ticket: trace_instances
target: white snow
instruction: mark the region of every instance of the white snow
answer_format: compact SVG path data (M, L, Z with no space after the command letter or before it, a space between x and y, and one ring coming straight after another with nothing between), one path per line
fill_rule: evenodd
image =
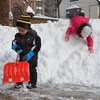
M35 13L31 7L29 5L26 10L27 13L31 13L35 14Z
M69 10L68 9L80 8L80 7L74 4L69 7L65 9Z
M39 36L41 37L42 43L42 47L40 52L39 53L38 65L37 69L38 73L38 84L48 83L57 84L69 84L82 85L95 87L99 87L100 85L100 27L99 29L100 24L100 20L98 19L92 19L91 18L90 23L92 26L93 30L93 34L92 34L94 42L94 53L89 53L88 50L85 39L78 38L77 36L71 35L69 41L67 42L64 41L64 37L67 27L68 29L69 24L69 20L65 20L61 19L57 22L54 22L48 21L48 23L40 24L36 24L32 25L32 28L37 31ZM14 38L15 33L16 35L17 29L13 27L4 26L0 25L0 54L0 85L2 82L3 74L3 70L4 66L7 62L14 61L15 61L16 57L16 53L11 49L11 43Z

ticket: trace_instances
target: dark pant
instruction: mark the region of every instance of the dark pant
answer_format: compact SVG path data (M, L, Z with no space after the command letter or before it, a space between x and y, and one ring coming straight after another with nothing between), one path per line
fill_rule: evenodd
M37 81L37 69L36 68L37 66L38 54L36 55L29 61L30 67L30 83L33 83L31 84L36 85Z
M37 81L37 69L36 68L37 66L38 54L34 56L34 58L33 56L29 62L30 68L29 66L30 70L30 79L29 83L33 84L31 85L36 85ZM21 82L16 83L22 85L22 82Z

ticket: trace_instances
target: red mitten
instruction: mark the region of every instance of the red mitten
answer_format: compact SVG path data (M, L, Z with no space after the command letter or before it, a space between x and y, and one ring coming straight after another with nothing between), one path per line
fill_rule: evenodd
M65 41L68 41L69 39L69 38L66 34L65 36Z
M94 52L93 47L89 47L88 49L90 53L93 53Z

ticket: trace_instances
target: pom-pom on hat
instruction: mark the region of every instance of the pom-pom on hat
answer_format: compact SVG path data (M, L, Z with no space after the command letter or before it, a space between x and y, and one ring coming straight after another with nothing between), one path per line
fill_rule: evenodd
M16 25L17 27L21 27L27 29L31 29L31 17L26 15L21 15L21 17L17 20Z

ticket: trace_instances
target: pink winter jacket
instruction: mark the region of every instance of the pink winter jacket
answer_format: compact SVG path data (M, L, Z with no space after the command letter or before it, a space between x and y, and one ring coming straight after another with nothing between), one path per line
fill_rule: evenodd
M89 18L81 16L76 16L72 18L71 19L70 21L71 25L67 30L65 36L65 38L70 38L68 37L72 34L76 34L79 35L76 33L77 31L77 30L82 23L84 23L88 24L89 22ZM89 36L86 38L88 47L93 47L93 41L91 36ZM79 36L79 37L80 37L81 36ZM81 37L82 39L82 36Z

